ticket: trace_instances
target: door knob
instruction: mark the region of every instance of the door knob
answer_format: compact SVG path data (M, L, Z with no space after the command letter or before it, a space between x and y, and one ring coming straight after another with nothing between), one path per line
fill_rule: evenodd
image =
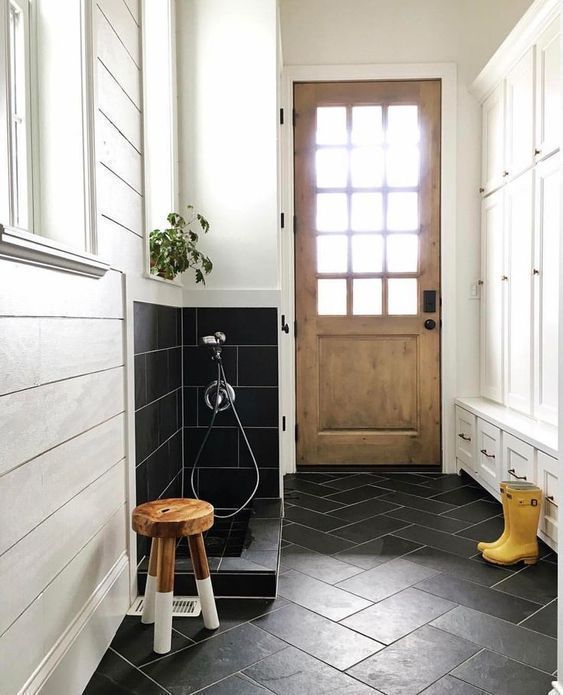
M424 323L424 327L428 330L433 330L436 326L436 321L432 319L427 319Z

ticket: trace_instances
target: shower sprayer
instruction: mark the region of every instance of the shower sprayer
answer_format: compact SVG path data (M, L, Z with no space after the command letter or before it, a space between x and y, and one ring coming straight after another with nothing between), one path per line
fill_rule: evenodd
M255 497L260 481L260 472L254 453L249 442L235 406L235 392L232 386L227 382L222 359L222 347L226 341L226 336L223 332L217 331L213 335L203 336L200 340L200 345L212 349L212 358L217 364L217 378L208 384L204 393L204 402L213 412L209 425L194 461L191 473L191 486L195 496L199 499L195 489L194 480L196 470L203 451L206 445L218 413L231 408L237 424L251 457L256 473L256 482L251 494L239 508L230 514L224 515L215 514L216 518L226 519L237 515Z

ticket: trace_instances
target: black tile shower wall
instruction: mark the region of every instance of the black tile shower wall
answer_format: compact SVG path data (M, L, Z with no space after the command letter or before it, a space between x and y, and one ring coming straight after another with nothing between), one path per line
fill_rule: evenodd
M182 495L182 435L182 329L181 309L172 307L134 302L134 347L136 474L137 504L162 497L178 497ZM147 545L145 539L137 535L138 562L146 555Z
M256 496L264 498L279 497L278 340L278 318L276 308L183 308L184 428L184 495L191 495L191 471L211 418L212 412L204 403L204 388L217 377L217 368L209 349L197 345L202 336L211 335L218 331L225 332L227 339L222 354L227 381L234 387L236 396L235 404L259 466L261 481ZM194 480L199 495L210 501L217 507L238 507L251 492L255 483L255 474L251 457L243 437L238 430L233 413L230 409L218 415L199 462Z

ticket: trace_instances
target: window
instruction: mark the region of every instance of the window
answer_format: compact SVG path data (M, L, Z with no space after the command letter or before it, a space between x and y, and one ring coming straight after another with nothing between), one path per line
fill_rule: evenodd
M94 174L93 127L94 100L93 87L92 3L86 0L0 0L0 45L7 48L0 53L0 255L98 276L108 267L96 258Z

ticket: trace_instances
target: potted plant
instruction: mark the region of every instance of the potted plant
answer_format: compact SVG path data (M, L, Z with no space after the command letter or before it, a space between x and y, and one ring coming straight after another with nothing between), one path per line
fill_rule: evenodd
M191 268L195 269L196 283L205 283L205 276L211 272L213 265L210 258L197 249L199 238L198 231L209 232L209 222L200 214L195 212L193 206L188 205L188 220L177 213L172 212L166 217L170 226L164 230L156 229L151 231L149 236L150 258L150 273L172 281L177 275ZM194 232L194 227L198 230Z

